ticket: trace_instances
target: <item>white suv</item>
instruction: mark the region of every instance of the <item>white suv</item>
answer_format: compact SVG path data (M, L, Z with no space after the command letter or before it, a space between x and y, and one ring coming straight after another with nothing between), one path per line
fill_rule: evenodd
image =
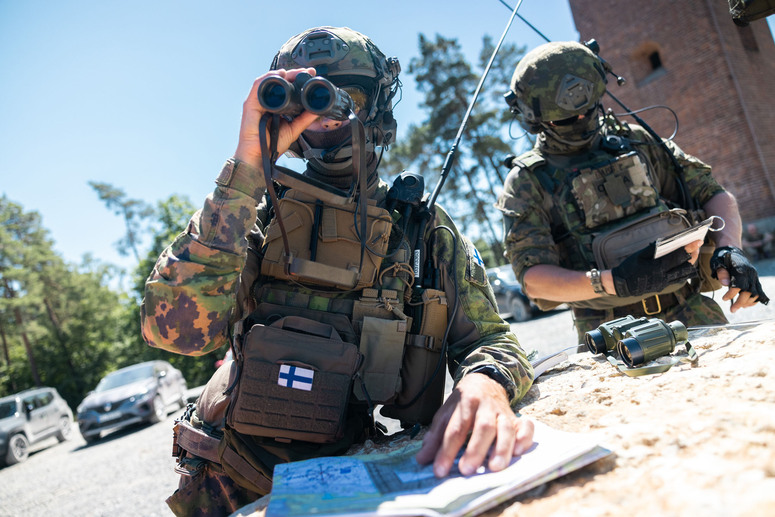
M54 388L45 387L26 390L11 396L0 398L0 462L10 465L27 460L30 446L54 435L60 443L70 438L73 422L73 415L71 409Z

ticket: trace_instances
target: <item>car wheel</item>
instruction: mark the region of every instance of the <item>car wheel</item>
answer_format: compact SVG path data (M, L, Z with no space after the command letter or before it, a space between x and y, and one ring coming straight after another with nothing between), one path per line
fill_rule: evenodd
M152 402L153 410L149 418L149 423L157 423L162 421L166 416L166 408L160 396L156 395Z
M511 314L512 319L517 322L522 322L528 320L530 317L530 308L526 302L517 297L513 297L509 302L509 310Z
M6 465L11 465L25 461L29 455L29 442L24 434L18 433L11 437L8 444L8 450L5 459Z
M66 441L70 438L72 431L72 422L70 418L65 415L60 418L59 423L59 429L56 435L57 440L60 442Z
M98 433L94 435L84 436L83 437L87 444L90 445L98 441L101 437L100 433Z

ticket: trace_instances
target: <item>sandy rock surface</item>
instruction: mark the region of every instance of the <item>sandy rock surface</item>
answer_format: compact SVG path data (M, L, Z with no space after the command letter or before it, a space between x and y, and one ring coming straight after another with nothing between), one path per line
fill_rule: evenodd
M520 413L565 431L600 433L604 445L615 452L615 456L536 489L485 514L524 517L561 515L588 516L650 515L669 516L775 516L775 322L743 328L693 332L689 338L700 356L696 365L680 364L661 374L638 377L624 376L605 360L586 354L577 354L540 377L526 397Z

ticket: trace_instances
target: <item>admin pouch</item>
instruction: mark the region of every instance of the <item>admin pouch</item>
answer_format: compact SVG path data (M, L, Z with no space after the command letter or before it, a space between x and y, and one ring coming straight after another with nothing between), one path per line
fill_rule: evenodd
M601 233L595 236L592 242L593 253L598 269L610 269L618 265L634 253L642 249L659 238L666 238L676 234L685 229L691 227L686 211L682 209L673 209L649 214L636 218L625 224L617 227L610 231Z
M262 274L281 279L293 280L346 289L361 289L373 285L381 262L386 253L392 225L390 214L384 209L371 204L367 208L367 218L365 248L361 249L360 222L356 216L357 205L353 203L343 206L328 205L298 190L290 190L279 200L277 209L282 217L272 219L266 231L265 250L261 265ZM280 226L279 219L283 221L290 257L286 254L285 243Z
M599 269L609 269L618 265L626 258L659 238L666 238L676 234L691 226L686 210L680 209L670 209L672 210L653 213L637 218L623 226L612 231L596 235L592 243L595 260ZM716 247L708 233L703 243L697 263L699 271L701 292L711 292L721 288L721 283L711 275L710 260ZM667 292L671 292L669 287Z
M661 237L668 237L691 226L686 216L686 211L681 209L672 209L635 217L631 220L609 231L602 231L592 239L592 250L598 269L610 269L618 265L626 258ZM596 310L602 310L629 305L644 300L641 296L622 297L613 295L604 295L593 299L571 302L570 305L575 308L588 308ZM685 282L668 286L656 295L663 295L673 293L684 287Z
M255 324L251 327L242 339L240 376L227 417L228 427L239 433L284 441L297 440L318 443L335 442L343 436L346 413L353 380L362 359L356 345L343 341L332 325L296 316L286 316L268 325Z

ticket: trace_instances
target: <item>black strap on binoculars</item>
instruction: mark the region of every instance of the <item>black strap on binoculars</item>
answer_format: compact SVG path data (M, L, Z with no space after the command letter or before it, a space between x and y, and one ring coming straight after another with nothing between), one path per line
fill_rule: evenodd
M607 360L622 373L631 377L635 377L666 372L673 366L680 363L697 363L699 356L688 340L684 345L687 352L687 357L672 357L669 362L649 366L633 367L628 367L621 359L617 359L613 354L606 354Z

